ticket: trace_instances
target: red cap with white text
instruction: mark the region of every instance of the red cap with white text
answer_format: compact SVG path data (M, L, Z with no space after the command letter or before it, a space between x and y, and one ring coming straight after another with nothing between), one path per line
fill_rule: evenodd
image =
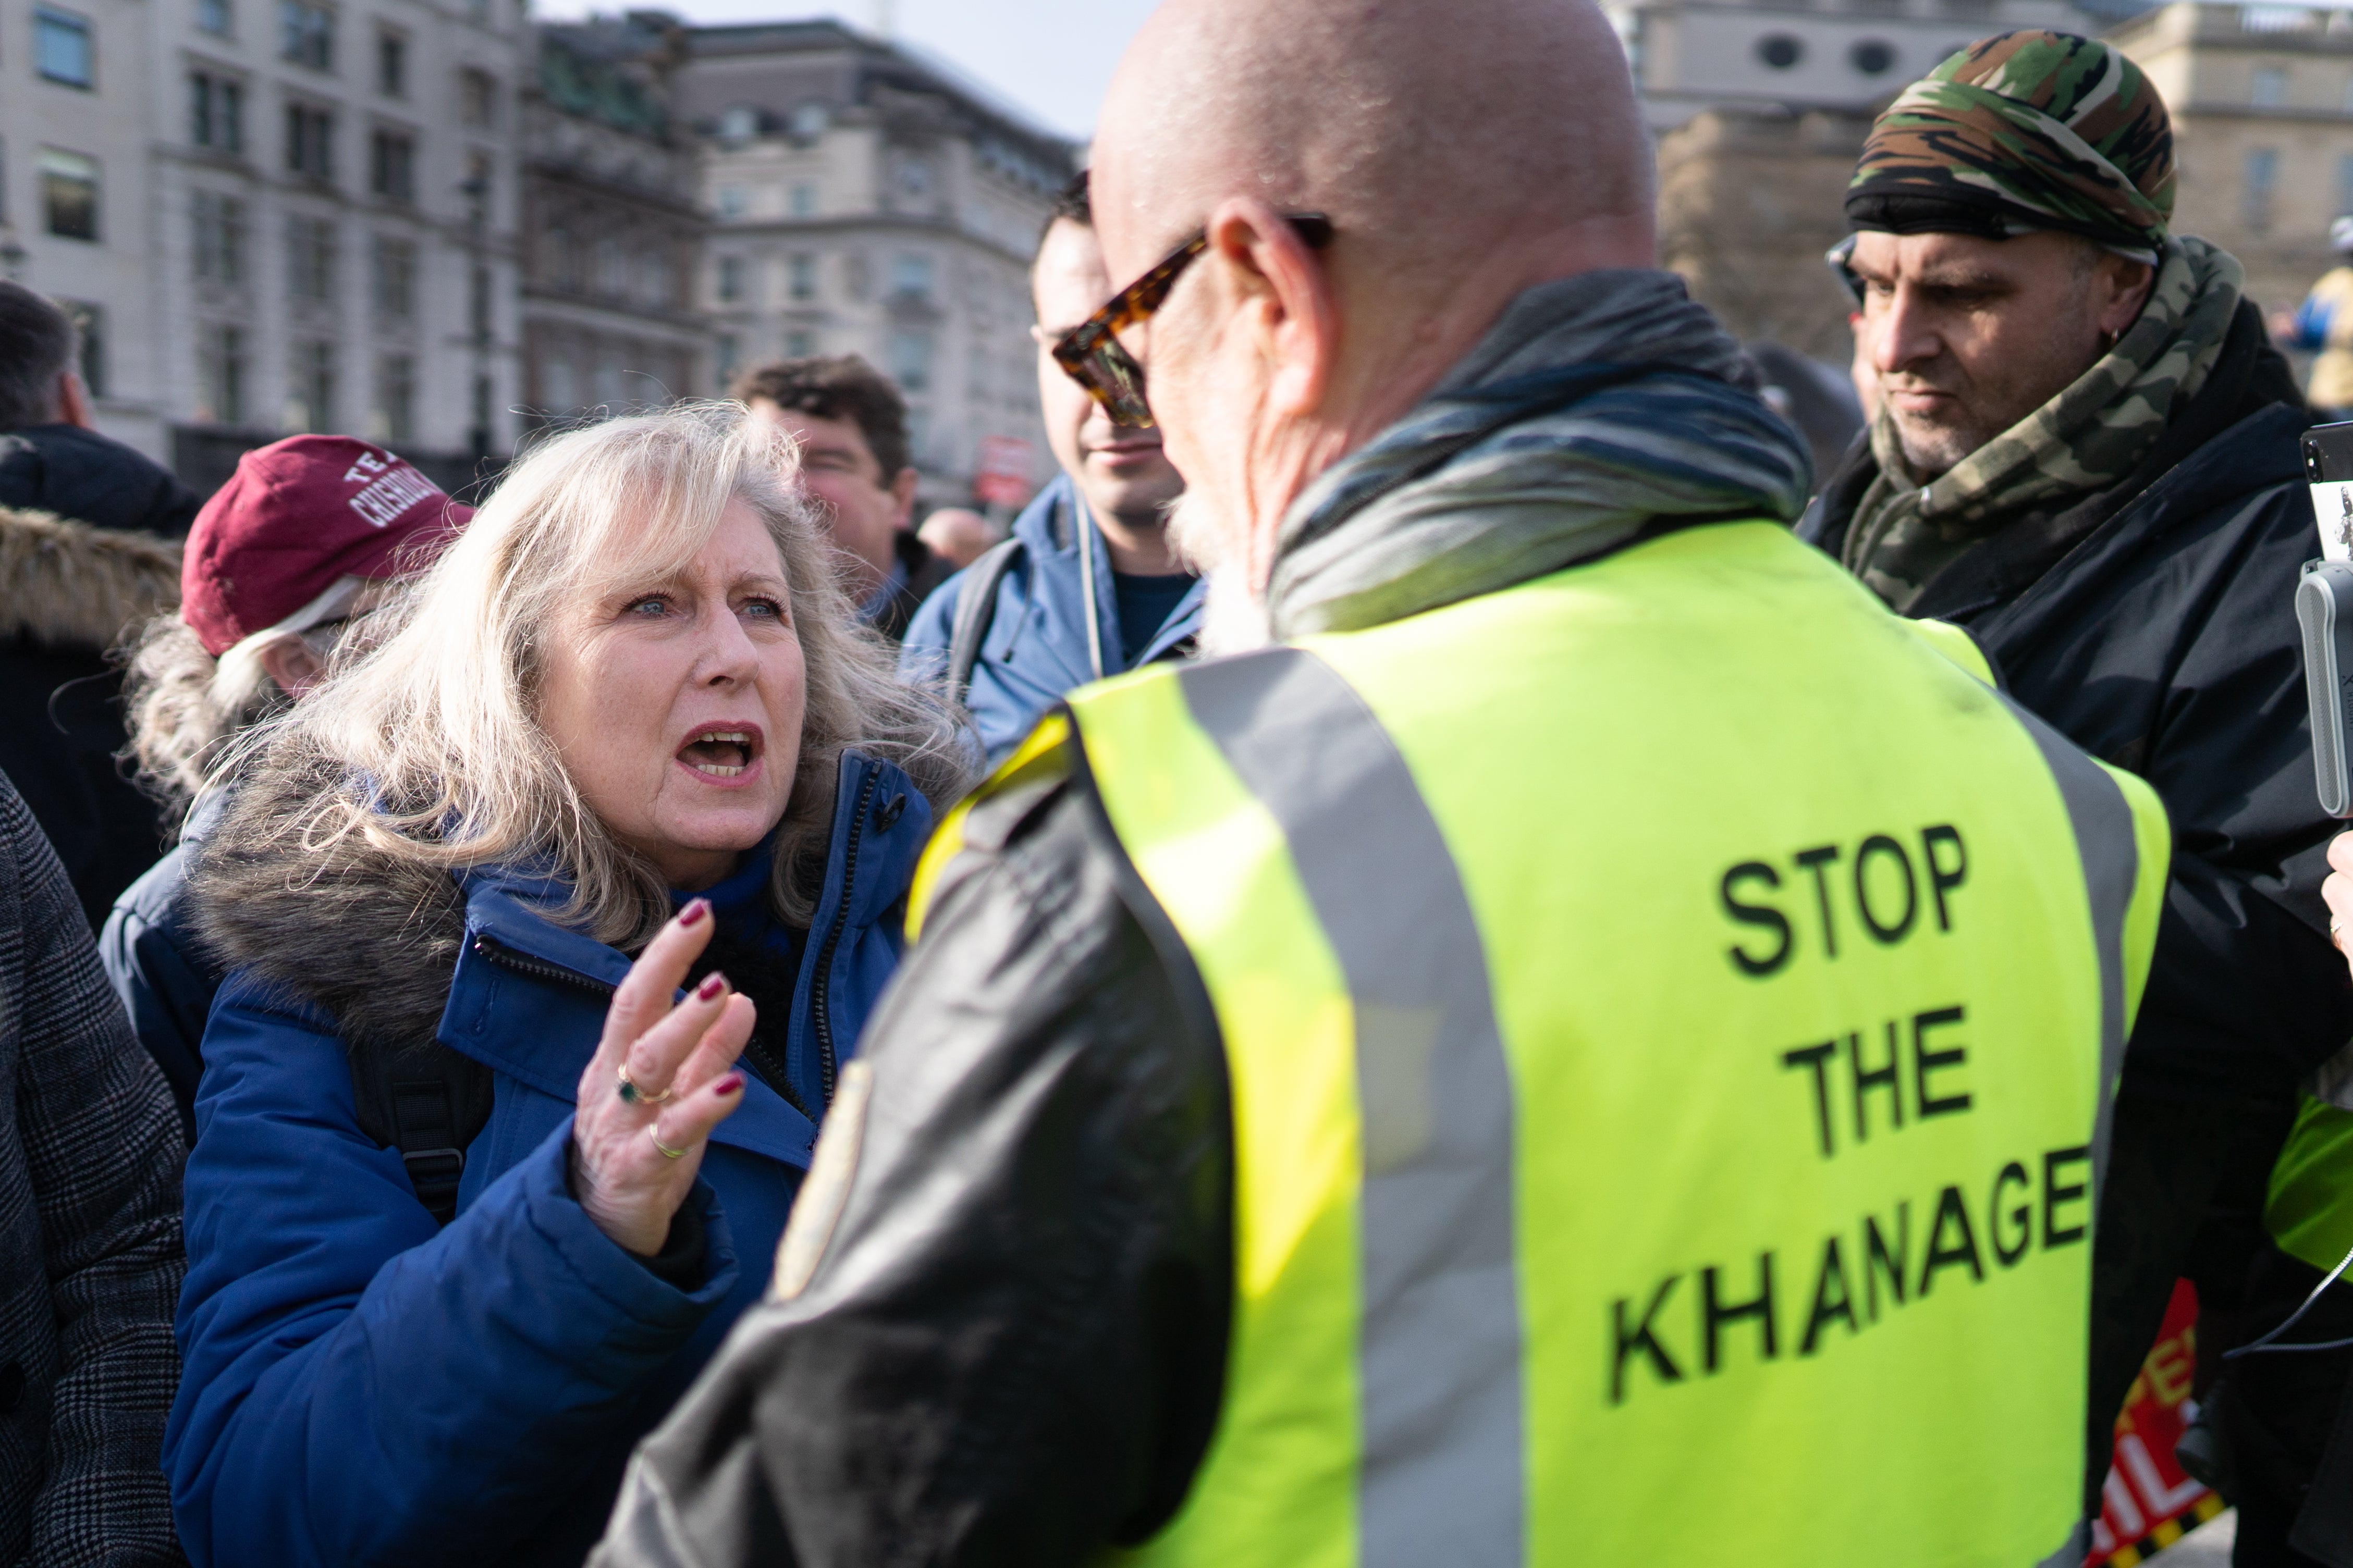
M206 502L192 526L184 552L181 616L216 658L253 633L271 628L297 632L345 613L361 585L421 569L472 515L408 462L374 445L347 437L304 434L246 453L232 478Z

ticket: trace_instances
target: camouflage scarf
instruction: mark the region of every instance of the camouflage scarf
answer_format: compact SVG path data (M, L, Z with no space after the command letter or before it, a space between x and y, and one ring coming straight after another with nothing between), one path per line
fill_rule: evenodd
M1897 232L1969 232L1997 238L2037 229L2073 233L2151 263L2167 237L2177 184L2168 113L2159 94L2127 57L2097 41L2059 33L2024 30L1985 39L1956 54L1903 92L1876 120L1849 187L1845 211L1855 226Z
M2192 237L2168 239L2151 295L2139 318L2109 352L2055 397L1931 482L1922 485L1905 464L1892 420L1883 407L1872 427L1870 443L1879 471L1862 497L1841 548L1841 562L1897 610L1905 610L1935 576L1973 544L2032 509L2052 507L2115 483L2129 473L2176 412L2195 395L2215 363L2240 302L2243 270L2232 255Z

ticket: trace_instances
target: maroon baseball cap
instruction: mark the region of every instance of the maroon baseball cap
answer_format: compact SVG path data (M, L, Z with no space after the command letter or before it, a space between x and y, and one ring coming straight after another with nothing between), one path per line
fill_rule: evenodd
M206 503L192 526L184 552L181 616L216 658L254 632L275 627L299 631L344 613L361 580L379 580L426 563L472 515L405 460L364 441L344 437L304 434L245 453L233 477Z

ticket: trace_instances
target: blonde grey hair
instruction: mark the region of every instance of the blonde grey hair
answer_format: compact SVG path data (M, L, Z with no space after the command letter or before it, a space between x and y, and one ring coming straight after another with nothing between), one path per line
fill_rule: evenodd
M824 535L789 482L797 462L789 437L748 420L741 404L705 404L594 425L548 439L520 462L435 565L375 613L364 650L344 647L305 701L249 731L248 746L287 747L290 762L324 767L331 782L282 830L316 852L350 835L393 858L449 869L528 860L545 862L569 880L574 896L555 918L626 952L648 941L671 911L665 885L650 862L616 839L576 790L536 715L536 695L554 626L574 605L682 569L711 538L730 501L744 501L759 516L781 554L806 672L807 702L795 780L777 837L771 901L786 921L805 925L812 913L829 845L839 760L849 747L903 767L937 806L954 800L969 783L971 750L937 697L896 681L888 646L859 621Z
M124 694L131 735L127 755L134 761L142 787L180 816L206 785L227 746L245 731L289 705L287 698L259 658L266 645L299 635L272 628L249 637L215 658L174 609L151 617L128 642ZM329 656L332 638L302 637L323 658Z

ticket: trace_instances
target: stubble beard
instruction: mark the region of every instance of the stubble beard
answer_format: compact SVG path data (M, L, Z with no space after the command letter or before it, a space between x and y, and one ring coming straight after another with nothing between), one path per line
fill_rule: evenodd
M1270 646L1274 641L1268 605L1251 585L1247 559L1238 559L1218 515L1198 492L1188 491L1169 505L1167 528L1170 545L1207 583L1203 623L1197 643L1205 658L1246 652Z

